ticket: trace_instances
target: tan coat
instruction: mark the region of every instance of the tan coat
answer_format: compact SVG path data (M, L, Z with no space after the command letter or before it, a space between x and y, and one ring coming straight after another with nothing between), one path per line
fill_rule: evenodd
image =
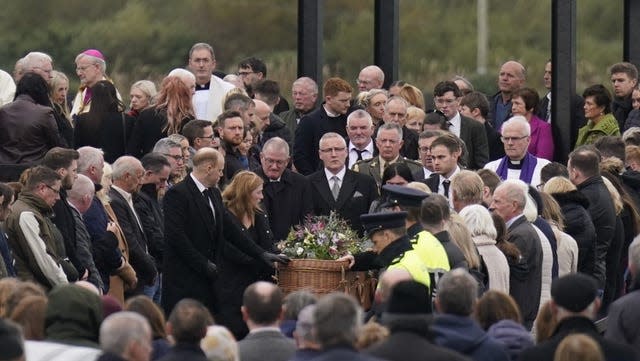
M124 292L127 290L134 289L137 283L137 279L135 271L129 263L129 250L127 242L123 232L119 225L116 217L110 205L111 204L104 204L104 207L110 222L115 222L117 227L115 234L118 241L118 247L120 250L124 259L123 264L118 270L116 274L111 276L109 282L109 295L115 298L122 304L124 304Z

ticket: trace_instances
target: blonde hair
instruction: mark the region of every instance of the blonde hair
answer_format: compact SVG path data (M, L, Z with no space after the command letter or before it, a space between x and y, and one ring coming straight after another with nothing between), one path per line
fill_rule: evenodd
M577 190L577 188L568 178L560 176L555 176L550 179L544 184L543 188L543 192L550 194L565 193Z
M575 333L567 336L559 344L554 355L554 361L572 361L576 360L587 361L604 361L605 359L601 348L598 343L591 337L586 334Z
M156 99L155 99L158 93L155 85L156 84L149 80L139 80L132 84L130 90L134 90L132 89L136 88L143 92L147 96L149 105L150 106L154 105Z
M66 119L72 126L74 122L71 122L70 111L68 103L66 96L62 104L57 104L53 99L54 94L57 88L63 81L67 83L67 88L69 85L69 81L67 76L63 73L59 71L54 70L51 72L50 89L50 95L52 106L58 105L60 108L62 113Z
M222 194L223 201L226 208L238 218L241 219L246 216L253 221L256 211L262 211L259 206L253 207L251 205L251 193L263 185L263 181L261 177L250 171L242 171L235 174L230 184L227 186Z
M463 254L465 259L468 263L469 269L479 268L481 264L480 258L470 232L464 222L463 218L456 214L452 214L447 228L450 235L451 240L459 247Z
M557 226L560 231L564 230L564 218L561 207L558 203L553 196L545 192L539 192L543 205L542 213L542 217L549 222L553 223Z
M401 87L398 95L403 98L411 105L419 108L424 111L425 107L424 97L422 91L418 88L410 84L406 84Z
M104 161L103 168L103 175L100 183L103 188L98 192L97 191L96 195L101 202L101 203L105 205L110 203L110 199L108 195L110 187L112 183L112 168L110 164Z

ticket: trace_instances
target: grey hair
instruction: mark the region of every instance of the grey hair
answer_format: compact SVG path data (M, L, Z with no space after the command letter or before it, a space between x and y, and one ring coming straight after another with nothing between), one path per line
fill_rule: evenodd
M393 96L389 98L388 98L385 105L385 111L391 102L399 102L403 104L405 108L408 108L411 104L404 98L400 96Z
M346 143L344 139L340 134L333 132L327 132L329 133L325 133L320 139L319 142L319 146L325 141L331 139L336 138L340 139L341 143L346 147Z
M122 357L129 344L133 341L142 341L148 338L148 342L151 343L151 330L148 321L141 315L133 312L125 311L112 314L103 321L100 327L100 345L102 350L106 352L110 352Z
M169 135L167 138L181 145L180 142L187 139L185 136L177 133L176 133Z
M72 188L68 192L68 198L75 200L79 200L83 197L87 195L93 196L95 190L95 186L93 182L86 176L82 174L78 174L77 178L74 182Z
M111 176L113 181L123 178L126 174L135 175L136 170L143 168L141 162L137 158L130 156L122 156L113 163L112 168L112 172Z
M316 308L316 304L312 304L306 306L299 312L295 330L297 336L308 342L312 342L316 343L317 339L313 333L314 321L313 314Z
M275 137L268 139L264 144L261 151L263 152L268 149L275 151L280 151L285 152L289 157L290 153L290 149L288 143L283 139L279 137Z
M338 293L334 292L323 297L319 300L313 313L314 325L314 335L323 348L327 348L336 345L354 345L356 341L359 331L362 325L362 310L355 300L350 296L343 293Z
M292 86L298 85L302 85L308 87L314 95L318 95L318 86L316 82L312 79L308 77L301 77L299 78L293 82Z
M474 88L472 84L469 80L462 76L458 75L456 75L450 80L454 82L456 81L460 81L463 82L470 91L474 91Z
M315 295L308 291L300 290L302 291L296 291L291 293L285 297L283 302L284 310L284 319L296 320L301 310L307 306L316 303L317 299Z
M475 204L473 205L468 205L461 210L459 214L463 218L466 225L472 236L473 237L484 235L495 240L497 236L497 232L490 213L486 208L480 205Z
M191 58L194 51L202 49L205 49L209 51L212 57L212 60L215 60L215 54L213 49L212 46L206 43L202 42L193 45L189 51L189 58Z
M181 149L181 144L167 137L166 137L157 141L152 151L164 154L167 154L171 148L177 148Z
M457 268L444 274L437 284L437 299L441 313L450 314L461 316L469 316L473 311L474 305L476 301L478 292L478 285L475 279L464 268Z
M42 52L30 52L23 58L23 62L22 64L23 68L23 72L28 72L41 65L46 62L53 63L52 57L47 54Z
M518 115L510 118L506 121L504 122L502 126L502 130L506 129L506 127L515 126L519 126L523 128L525 133L524 136L530 136L531 134L531 130L530 125L526 118L524 116Z
M362 119L366 119L369 126L372 126L373 124L372 118L370 114L364 110L362 109L358 109L354 111L347 117L347 128L349 125L351 120L355 118Z
M77 150L79 154L79 158L77 161L78 173L85 173L91 166L95 166L101 170L104 159L104 152L100 149L89 146L83 146Z
M528 187L527 184L520 180L516 179L507 179L500 184L496 189L496 191L499 189L504 189L507 199L511 200L516 202L520 210L524 210L526 203L526 199L528 191Z
M640 269L640 235L639 235L635 237L633 241L630 245L628 251L628 257L630 265L633 265L633 269L634 267L636 274Z
M382 130L394 130L398 133L399 139L400 140L404 139L403 138L403 132L402 128L399 124L393 123L383 123L378 129L377 133L377 137L379 137Z
M76 56L75 61L76 62L81 59L85 57L89 58L92 60L94 64L98 64L102 74L104 75L106 72L106 61L100 58L86 54L82 53L81 53Z

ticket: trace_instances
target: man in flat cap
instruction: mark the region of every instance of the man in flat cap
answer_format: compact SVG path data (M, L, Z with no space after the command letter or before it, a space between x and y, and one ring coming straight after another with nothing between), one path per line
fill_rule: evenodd
M366 235L372 240L374 255L370 251L342 257L341 261L348 260L353 271L363 271L375 269L393 269L400 268L405 269L410 273L414 280L430 287L430 279L427 266L413 249L409 238L406 233L405 224L407 212L393 212L391 213L384 213L362 214L360 218Z
M558 323L555 331L550 339L522 352L520 360L524 361L535 360L553 360L555 352L559 344L566 336L576 333L586 334L592 338L600 345L606 360L622 361L627 360L636 360L637 355L632 347L608 340L601 336L593 321L601 304L601 300L597 297L598 291L596 280L588 275L580 273L566 275L554 280L551 289L551 309Z

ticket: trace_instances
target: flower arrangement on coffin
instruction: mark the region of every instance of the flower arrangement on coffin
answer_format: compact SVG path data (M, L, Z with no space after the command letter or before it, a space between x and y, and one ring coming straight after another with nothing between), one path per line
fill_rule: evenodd
M292 259L288 266L278 268L277 277L279 286L285 294L298 290L307 289L319 295L339 291L350 294L360 301L361 305L366 309L370 307L375 287L375 280L366 272L350 272L346 262L337 261L338 258L348 253L356 253L362 251L363 240L350 228L348 223L339 217L334 211L327 216L308 216L303 224L293 227L285 240L279 242L277 246L281 252Z
M308 216L302 225L297 225L293 227L285 240L279 242L277 246L282 253L291 258L296 259L306 259L335 260L348 253L355 253L361 251L361 245L364 241L349 226L347 222L333 211L327 216Z

